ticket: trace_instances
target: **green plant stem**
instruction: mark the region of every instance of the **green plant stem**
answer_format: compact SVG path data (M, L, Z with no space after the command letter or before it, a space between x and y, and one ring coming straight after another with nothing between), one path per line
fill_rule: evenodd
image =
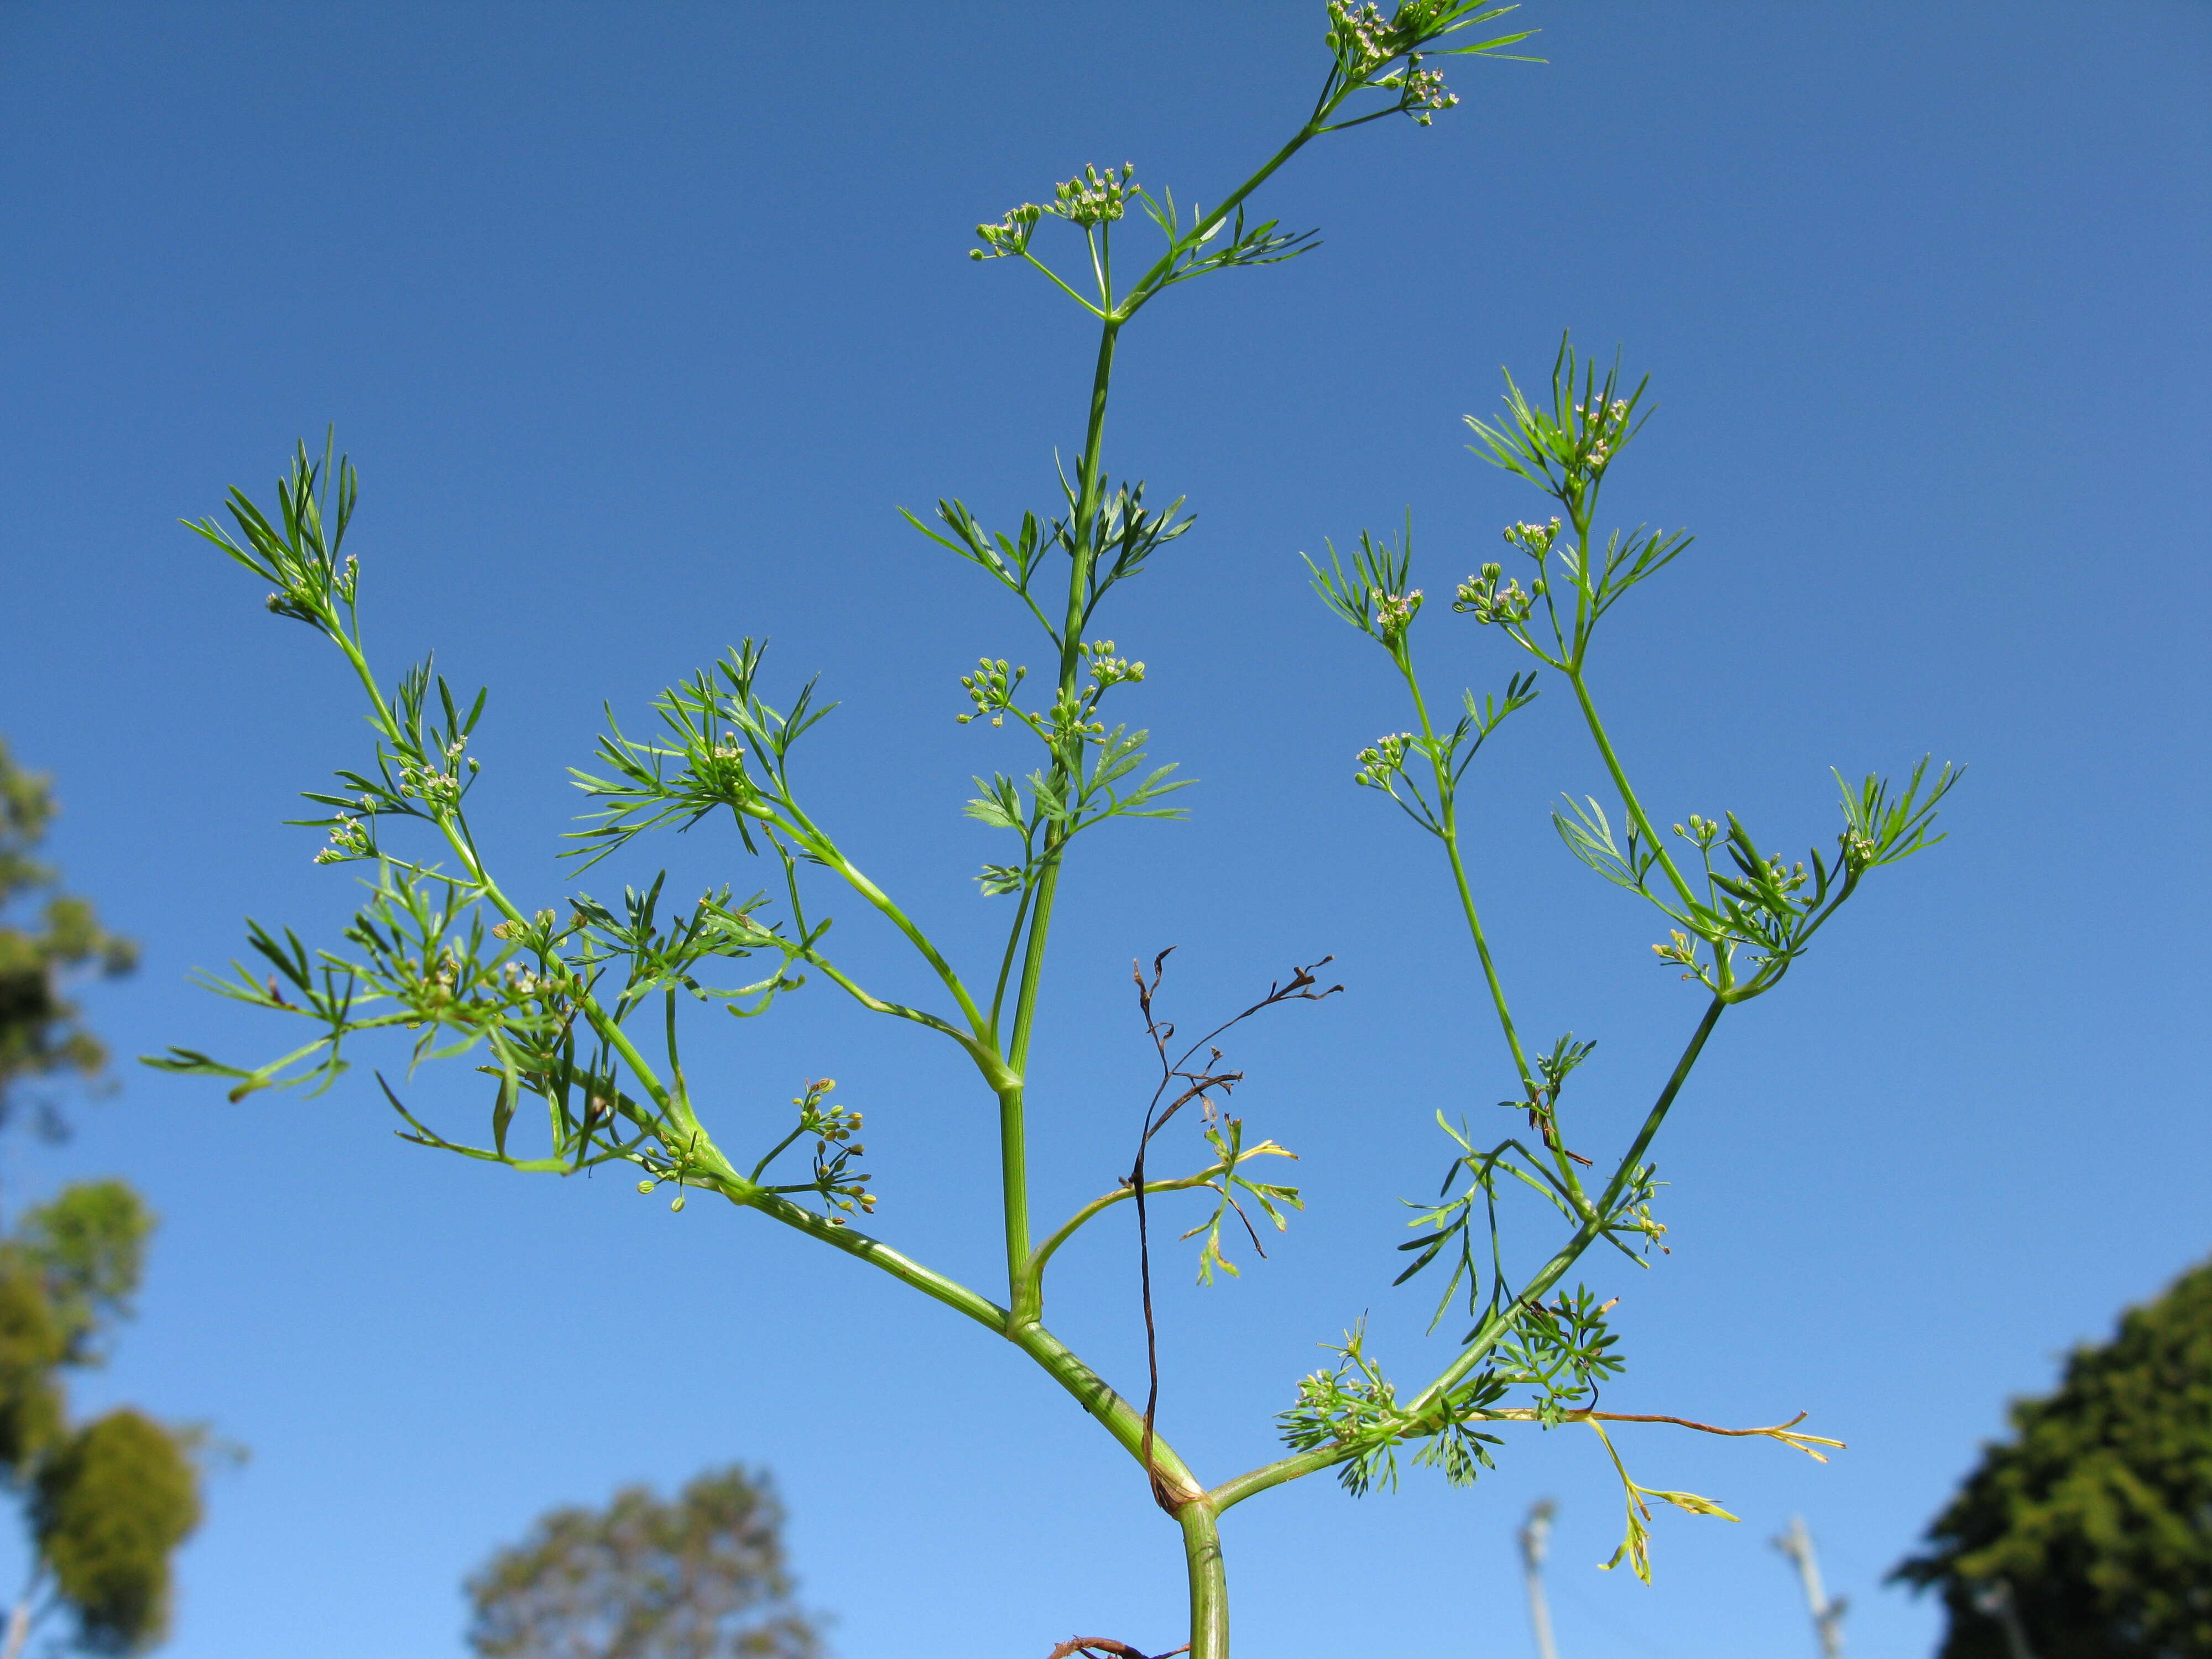
M1726 1000L1714 997L1611 1181L1582 1225L1504 1308L1492 1310L1479 1325L1457 1358L1437 1378L1401 1407L1401 1419L1419 1419L1439 1408L1447 1396L1510 1331L1519 1308L1541 1298L1604 1231L1604 1222L1664 1121L1726 1006ZM1217 1510L1223 1510L1259 1492L1343 1462L1362 1450L1362 1443L1353 1442L1302 1453L1256 1468L1215 1486L1208 1495Z
M1142 1466L1145 1434L1143 1413L1109 1386L1039 1321L1004 1319L999 1328L1064 1389ZM1206 1498L1206 1490L1156 1428L1152 1438L1152 1473L1177 1509Z
M1183 1505L1176 1513L1183 1536L1188 1574L1190 1613L1189 1652L1192 1659L1226 1659L1229 1650L1229 1612L1225 1571L1218 1535L1218 1512L1212 1503L1201 1501Z
M1060 868L1061 845L1048 835L1028 927L1011 1031L1003 1052L1012 1082L993 1085L999 1103L1003 1219L1010 1301L1019 1304L1036 1292L1031 1273L1026 1158L1025 1068ZM1062 633L1058 690L1062 697L1073 693L1082 667L1081 647L1097 548L1093 541L1103 481L1103 439L1120 328L1158 289L1155 284L1173 265L1172 248L1140 278L1121 306L1103 316L1087 415L1085 447L1079 468L1073 553ZM1281 149L1199 222L1198 233L1219 223L1318 131L1346 91L1324 106ZM1080 765L1079 748L1076 756L1054 755L1055 779L1064 783ZM997 1002L988 1028L996 1040ZM1083 1371L1100 1390L1105 1388L1085 1367Z
M1506 1039L1524 1089L1533 1092L1535 1087L1534 1076L1517 1035L1494 963L1481 926L1459 845L1455 818L1446 817L1444 838L1448 857L1468 924Z
M1003 1221L1010 1300L1018 1299L1030 1254L1028 1212L1024 1080L1027 1056L1060 872L1061 844L1048 832L1030 922L1006 1059L1012 1082L995 1089L1000 1108ZM1087 420L1085 449L1079 468L1074 548L1060 666L1059 690L1062 698L1073 691L1081 664L1081 637L1096 549L1092 542L1100 488L1103 426L1107 415L1119 321L1110 319L1102 328ZM1056 779L1063 783L1080 764L1080 750L1073 759L1055 754L1054 764Z
M990 1026L959 976L923 931L875 884L863 872L787 798L780 803L790 817L772 816L769 821L816 856L886 918L915 948L953 997L977 1040L990 1042Z
M1658 860L1683 903L1690 906L1698 902L1657 834L1627 777L1598 715L1577 659L1565 670L1589 732L1632 821Z
M1327 117L1358 88L1348 86L1316 111L1312 118L1271 158L1194 226L1184 246L1198 246L1209 230L1223 222L1245 199L1306 143L1326 130ZM1172 246L1137 282L1115 316L1125 322L1164 285L1161 281L1172 267L1176 251Z
M1113 319L1103 325L1089 407L1085 448L1079 469L1075 534L1067 605L1062 635L1058 690L1064 695L1073 691L1081 667L1082 632L1086 617L1091 570L1097 550L1092 541L1102 483L1103 435L1121 319Z
M1036 1248L1032 1258L1032 1267L1040 1273L1054 1253L1086 1224L1115 1204L1134 1198L1135 1187L1126 1184L1087 1203ZM1206 1186L1213 1178L1229 1174L1228 1165L1219 1164L1188 1176L1146 1182L1144 1191L1148 1195L1192 1189Z
M1010 928L1000 971L996 981L989 1017L990 1032L994 1043L998 1039L1004 998L1013 965L1023 940L1024 927L1034 895L1033 888L1026 885L1022 891L1015 918Z
M1018 1303L1022 1299L1024 1278L1030 1255L1026 1158L1025 1101L1024 1086L1018 1083L999 1092L1003 1225L1007 1266L1008 1300Z
M677 995L672 987L665 993L665 1042L675 1097L689 1108L688 1088L680 1060L677 1030Z
M1456 817L1456 786L1446 763L1437 759L1434 751L1435 732L1419 682L1412 665L1410 653L1402 637L1391 653L1408 687L1425 739L1432 746L1428 751L1438 794L1438 821L1458 893L1492 1000L1524 1090L1534 1095L1535 1080L1512 1019L1502 982L1486 940L1459 846Z
M1717 996L1711 1000L1630 1147L1622 1157L1611 1180L1573 1237L1523 1288L1516 1303L1539 1300L1596 1239L1686 1083L1727 1003ZM1404 1408L1416 1417L1431 1409L1474 1367L1509 1328L1510 1311L1492 1312L1455 1362Z
M994 1332L1004 1333L1007 1318L1006 1310L955 1281L925 1267L879 1241L849 1227L836 1225L829 1219L777 1195L757 1188L725 1166L719 1185L732 1202L747 1206L856 1257L962 1313Z

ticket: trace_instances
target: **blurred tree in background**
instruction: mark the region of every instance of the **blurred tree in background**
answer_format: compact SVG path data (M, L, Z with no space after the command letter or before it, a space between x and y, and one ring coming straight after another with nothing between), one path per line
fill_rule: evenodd
M1929 1549L1901 1564L1893 1577L1942 1591L1951 1620L1941 1659L2006 1659L2008 1644L1994 1607L2008 1595L2035 1659L2212 1659L2212 1261L2188 1272L2157 1300L2126 1312L2112 1342L2076 1347L2056 1392L2011 1406L2012 1440L1992 1445L1928 1533Z
M71 1184L47 1203L30 1208L0 1241L0 1486L21 1502L33 1548L33 1574L0 1628L0 1659L17 1659L34 1629L56 1613L69 1617L76 1645L93 1653L130 1653L155 1644L166 1632L171 1598L170 1559L200 1517L192 1433L173 1430L127 1407L72 1425L64 1373L100 1364L112 1327L129 1316L155 1219L137 1193L120 1181ZM136 963L136 945L101 927L88 901L57 890L58 872L33 856L57 809L48 779L20 770L0 738L0 1125L32 1103L42 1132L57 1136L64 1127L52 1097L22 1098L26 1081L55 1075L98 1076L107 1054L61 992L70 969L123 974Z
M106 1049L77 1019L77 1011L61 994L61 980L68 969L94 967L109 976L128 972L137 961L137 945L102 929L88 901L54 890L58 872L33 857L57 809L48 778L18 769L3 738L0 739L0 1123L14 1113L22 1080L63 1073L93 1077L105 1067ZM52 1134L62 1127L50 1099L38 1101L42 1128ZM33 914L14 915L28 906Z
M53 1613L70 1616L76 1645L90 1652L122 1654L150 1648L166 1634L171 1597L171 1557L198 1522L200 1510L192 1433L169 1429L129 1407L74 1425L70 1422L63 1372L101 1363L106 1331L130 1311L154 1218L127 1184L106 1181L71 1184L49 1203L31 1209L0 1245L0 1480L24 1504L34 1558L32 1578L9 1613L0 1659L16 1659L33 1629Z
M781 1540L783 1511L767 1475L734 1468L702 1474L665 1504L643 1485L623 1489L605 1509L562 1508L543 1516L523 1544L498 1552L466 1583L472 1614L467 1638L476 1652L496 1659L815 1659L823 1650L814 1624L795 1605Z

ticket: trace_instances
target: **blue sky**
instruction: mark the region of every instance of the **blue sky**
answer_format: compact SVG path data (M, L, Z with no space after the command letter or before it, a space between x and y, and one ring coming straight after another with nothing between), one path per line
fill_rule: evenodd
M1201 781L1188 822L1102 831L1067 884L1036 1057L1041 1213L1073 1207L1124 1169L1141 1110L1144 1053L1127 965L1180 945L1170 994L1191 1020L1333 951L1346 994L1240 1037L1252 1128L1302 1153L1309 1208L1265 1265L1200 1292L1164 1257L1163 1423L1203 1474L1263 1462L1294 1382L1363 1311L1398 1375L1440 1365L1449 1333L1424 1340L1418 1292L1389 1290L1399 1199L1431 1189L1446 1156L1436 1110L1494 1115L1507 1079L1433 850L1348 774L1364 743L1407 723L1370 647L1306 592L1296 556L1412 508L1418 578L1432 596L1538 501L1467 455L1459 419L1495 406L1498 366L1547 368L1561 329L1652 377L1658 413L1609 489L1616 520L1688 525L1692 552L1610 619L1593 675L1647 795L1669 817L1723 807L1779 847L1833 834L1830 768L1972 767L1936 852L1885 873L1778 994L1727 1020L1659 1150L1674 1254L1642 1273L1593 1264L1632 1362L1608 1402L1741 1424L1802 1410L1852 1449L1824 1469L1778 1449L1662 1431L1626 1437L1632 1468L1729 1502L1743 1523L1662 1517L1656 1585L1591 1571L1618 1535L1618 1488L1587 1436L1522 1435L1471 1493L1416 1474L1395 1497L1346 1498L1324 1480L1280 1490L1234 1512L1228 1549L1241 1651L1528 1651L1510 1534L1536 1496L1563 1505L1552 1574L1563 1652L1765 1656L1811 1650L1787 1567L1766 1540L1806 1516L1860 1656L1929 1651L1940 1620L1882 1576L1999 1425L2007 1398L2209 1249L2203 885L2210 13L2200 4L1915 8L1530 3L1547 64L1453 71L1464 100L1428 131L1382 123L1313 148L1259 204L1326 245L1290 265L1179 289L1125 337L1109 465L1200 517L1105 629L1152 672L1128 708ZM278 1034L191 989L237 948L244 915L331 940L350 907L349 882L281 822L331 768L366 752L340 665L173 522L215 510L226 486L266 492L293 441L330 422L362 468L362 556L373 646L388 673L434 648L457 680L491 686L479 821L513 886L545 902L603 701L639 715L653 692L744 636L769 635L781 684L817 674L842 706L803 775L817 816L964 956L996 915L968 878L991 842L958 813L971 774L1017 758L1004 734L955 726L965 664L1028 651L1017 616L904 528L896 506L963 495L990 519L1050 501L1054 448L1078 445L1091 347L1085 320L1031 273L965 257L971 228L1088 162L1215 196L1274 146L1304 110L1321 68L1319 7L15 5L0 11L0 726L68 806L52 846L74 884L144 942L138 975L85 999L121 1055L173 1043L273 1053ZM554 1504L741 1458L776 1473L798 1567L844 1655L1037 1652L1071 1630L1170 1645L1182 1567L1127 1462L1040 1375L943 1310L754 1218L698 1203L675 1217L614 1178L565 1182L482 1170L400 1146L364 1072L313 1103L128 1070L64 1148L0 1148L0 1195L13 1208L73 1174L140 1182L166 1218L143 1300L88 1405L130 1399L251 1446L183 1560L178 1659L460 1654L462 1576ZM1486 752L1472 810L1479 880L1528 1024L1600 1043L1577 1085L1587 1134L1618 1141L1697 1011L1652 961L1647 919L1573 864L1546 823L1555 793L1601 781L1568 698L1542 698ZM880 1232L988 1288L993 1150L970 1078L813 988L698 1060L734 1145L766 1134L805 1076L833 1073L868 1117ZM1048 1313L1110 1378L1142 1377L1132 1238L1109 1222L1071 1247ZM1417 635L1433 683L1490 689L1514 667L1494 635L1432 611ZM648 850L672 882L756 879L705 833ZM854 914L840 935L870 974L919 995L908 966ZM459 1126L480 1092L467 1076L424 1076L424 1107Z

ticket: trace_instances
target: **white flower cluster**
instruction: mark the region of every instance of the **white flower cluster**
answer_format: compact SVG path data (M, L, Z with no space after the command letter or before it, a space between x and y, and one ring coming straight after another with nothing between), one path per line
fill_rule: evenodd
M330 845L315 853L313 861L318 864L331 864L365 855L373 849L369 834L358 819L340 811L329 830Z
M399 795L420 799L435 813L450 811L459 805L462 793L461 763L467 739L464 737L449 743L440 757L441 764L434 766L403 765ZM478 768L473 759L467 763L471 773Z
M1374 597L1376 623L1386 643L1393 642L1404 635L1423 605L1423 590L1415 589L1401 595L1378 592Z
M1141 661L1132 661L1115 655L1115 643L1110 640L1091 641L1083 648L1089 659L1091 682L1085 689L1089 694L1095 695L1113 685L1123 683L1141 683L1146 675L1146 665Z
M1545 526L1519 521L1502 531L1503 538L1540 560L1554 543L1560 531L1562 522L1555 516Z
M1372 745L1359 751L1356 757L1360 770L1355 773L1354 782L1361 786L1388 789L1389 780L1402 771L1407 755L1412 750L1417 740L1413 733L1402 732L1382 736Z
M1432 112L1454 106L1461 100L1445 88L1443 72L1431 70L1410 70L1405 77L1401 104L1419 125L1430 125Z
M1087 166L1083 174L1055 186L1055 198L1048 210L1059 216L1086 227L1123 218L1128 201L1139 194L1132 163L1125 163L1117 173L1111 167L1103 175L1095 166Z
M1457 586L1453 610L1462 614L1473 613L1480 625L1519 623L1532 614L1534 601L1545 592L1546 583L1540 578L1530 591L1523 592L1516 579L1507 580L1503 589L1498 586L1503 567L1495 562L1486 562L1479 571Z
M509 994L519 997L532 997L555 988L558 981L552 975L541 975L520 963L510 961L505 967L507 987Z
M1583 429L1585 463L1595 471L1606 465L1626 420L1629 404L1624 400L1615 400L1608 404L1600 398L1586 405L1578 403L1573 407Z
M1326 40L1345 61L1348 73L1358 77L1396 54L1398 48L1391 22L1374 3L1351 5L1341 0L1330 0L1327 9L1332 25Z
M978 224L975 234L985 245L985 248L970 250L970 258L979 260L1018 255L1025 252L1042 210L1034 204L1024 204L1008 211L1000 224Z

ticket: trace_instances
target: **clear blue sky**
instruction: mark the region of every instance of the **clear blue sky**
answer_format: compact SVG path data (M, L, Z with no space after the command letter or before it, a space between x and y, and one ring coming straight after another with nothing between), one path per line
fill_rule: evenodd
M1144 1050L1127 964L1181 945L1176 994L1193 1018L1323 951L1351 988L1241 1041L1251 1128L1303 1153L1311 1202L1265 1265L1206 1293L1164 1264L1164 1420L1202 1474L1267 1456L1313 1345L1370 1310L1378 1343L1403 1376L1443 1363L1391 1290L1401 1210L1441 1172L1437 1109L1492 1115L1505 1079L1431 847L1349 780L1350 757L1405 723L1373 649L1322 613L1295 557L1410 508L1433 596L1536 503L1461 449L1459 417L1493 406L1501 363L1534 375L1562 330L1653 375L1658 416L1615 477L1613 514L1694 528L1698 543L1616 615L1595 673L1633 765L1669 815L1742 812L1778 846L1832 834L1828 767L1973 766L1936 852L1874 884L1779 994L1732 1016L1660 1148L1674 1254L1591 1282L1617 1293L1631 1370L1609 1397L1732 1423L1813 1413L1852 1449L1828 1467L1661 1430L1629 1440L1646 1480L1728 1502L1743 1524L1665 1516L1647 1589L1595 1571L1619 1524L1600 1449L1586 1435L1520 1435L1471 1494L1424 1478L1355 1503L1324 1480L1249 1504L1226 1532L1241 1652L1527 1652L1510 1534L1533 1497L1562 1504L1553 1577L1564 1653L1734 1657L1810 1651L1801 1607L1768 1543L1801 1510L1819 1537L1853 1653L1929 1651L1934 1609L1880 1585L1972 1457L2009 1396L2212 1247L2206 1107L2207 180L2212 180L2212 11L2202 4L1844 7L1531 3L1547 64L1456 70L1461 107L1428 131L1389 123L1331 141L1267 187L1261 204L1327 245L1310 258L1176 291L1125 341L1109 464L1201 516L1106 629L1153 667L1134 696L1164 756L1200 779L1189 823L1103 832L1069 884L1034 1073L1041 1212L1072 1206L1126 1167ZM1136 161L1141 178L1210 198L1298 118L1320 70L1318 6L940 5L857 8L30 4L0 8L0 726L68 811L53 841L73 882L146 944L135 978L87 999L123 1055L173 1043L272 1053L278 1033L190 989L236 949L248 912L330 939L350 907L345 875L308 865L313 833L280 825L329 769L365 752L341 665L173 522L216 509L232 483L265 492L289 445L333 420L362 469L368 624L387 672L434 647L455 676L491 686L482 819L514 885L546 901L602 698L630 714L747 633L791 681L817 672L842 706L804 775L817 812L963 952L994 915L969 873L993 848L957 807L1005 736L955 726L963 665L1030 648L1006 607L904 529L893 506L958 493L1000 520L1050 501L1053 448L1077 444L1091 344L1074 309L1013 265L965 257L970 228L1089 161ZM165 1218L144 1301L113 1364L82 1395L193 1419L250 1446L183 1563L177 1659L429 1659L459 1653L463 1574L554 1504L742 1458L775 1470L799 1569L846 1656L1034 1654L1074 1629L1178 1640L1180 1557L1122 1457L1060 1394L972 1327L885 1279L720 1206L672 1216L618 1179L562 1182L487 1170L399 1146L364 1072L320 1101L220 1093L134 1068L51 1151L15 1139L0 1155L11 1208L70 1175L114 1171L139 1182ZM1579 1088L1588 1133L1618 1135L1695 1016L1644 915L1570 862L1545 822L1559 789L1592 790L1597 769L1555 696L1480 763L1480 881L1532 1025L1601 1042ZM809 989L710 1063L728 1140L748 1144L817 1074L869 1114L881 1232L980 1284L992 1265L988 1105L945 1056ZM1113 1223L1071 1249L1054 1306L1078 1345L1125 1387L1141 1376L1131 1237ZM1436 608L1422 639L1437 682L1489 688L1510 671L1500 641ZM670 843L677 882L752 881L721 841ZM478 1103L475 1079L425 1079L418 1097L455 1123ZM855 915L856 961L919 995L907 968Z

